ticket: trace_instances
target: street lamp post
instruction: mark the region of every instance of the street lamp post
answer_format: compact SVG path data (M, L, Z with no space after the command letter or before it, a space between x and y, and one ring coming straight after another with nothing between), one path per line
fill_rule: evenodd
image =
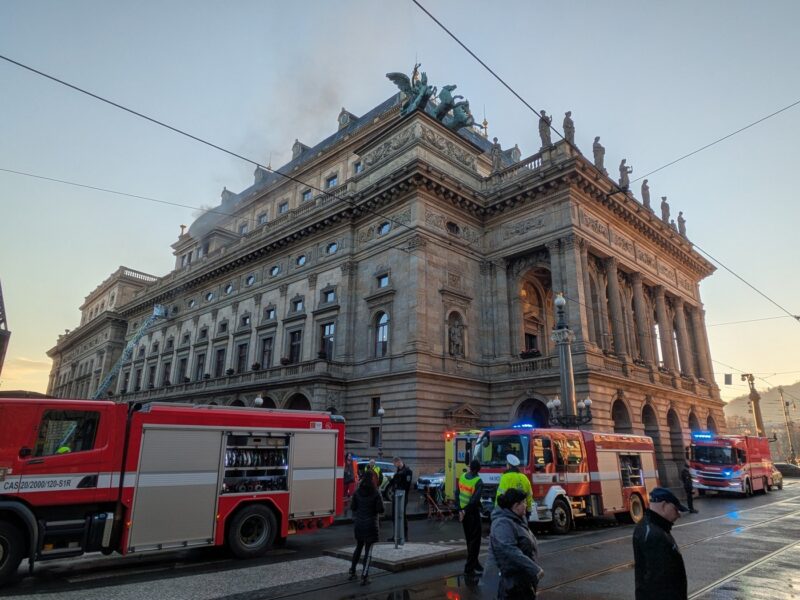
M378 456L381 460L383 456L382 445L382 435L383 419L385 414L385 410L381 405L377 412L379 419L379 425L378 448Z
M564 307L567 304L562 292L556 296L554 303L556 310L557 322L550 339L558 345L561 396L564 400L562 409L562 400L557 396L547 404L550 413L549 418L552 425L568 428L575 428L592 421L591 408L592 401L588 397L579 403L576 402L573 370L571 352L571 343L575 336L566 323Z

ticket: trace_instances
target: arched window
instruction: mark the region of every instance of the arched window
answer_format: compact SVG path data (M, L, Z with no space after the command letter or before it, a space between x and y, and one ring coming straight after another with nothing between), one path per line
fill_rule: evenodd
M389 322L389 318L387 314L383 312L379 312L375 318L375 357L385 357L388 353Z

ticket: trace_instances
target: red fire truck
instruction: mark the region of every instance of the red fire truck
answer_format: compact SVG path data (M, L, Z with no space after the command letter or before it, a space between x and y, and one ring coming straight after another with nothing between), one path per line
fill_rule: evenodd
M773 485L772 475L773 467L768 438L740 435L717 435L711 432L693 432L690 450L690 470L694 487L700 495L704 495L706 491L733 492L749 497L755 491L767 492Z
M533 523L549 523L552 530L560 534L568 532L578 518L615 515L622 520L640 521L648 502L648 491L658 486L654 446L651 438L636 435L601 433L578 430L538 429L525 425L484 431L476 443L474 454L482 463L480 475L484 484L483 508L485 513L493 508L497 485L506 465L506 455L513 454L520 459L520 471L530 478L535 503L529 520Z
M161 403L133 405L103 401L0 399L0 584L14 576L22 559L28 557L31 572L35 561L74 556L93 551L127 554L227 544L235 556L244 558L262 555L279 538L328 526L343 509L344 419L329 413Z

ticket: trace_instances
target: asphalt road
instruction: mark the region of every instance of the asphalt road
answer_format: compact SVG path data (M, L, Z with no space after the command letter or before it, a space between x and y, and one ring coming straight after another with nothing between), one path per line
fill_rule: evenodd
M347 562L323 555L323 550L352 544L352 527L342 525L305 536L295 536L260 560L236 561L220 549L187 551L151 557L109 557L93 556L38 564L34 576L27 576L1 591L0 596L20 600L50 598L61 600L192 599L256 600L266 598L368 598L421 600L427 598L493 598L496 584L489 571L482 580L466 580L461 574L463 563L445 563L400 573L375 572L368 588L346 581ZM784 490L747 499L709 497L695 501L700 513L680 520L673 531L686 560L691 598L716 599L794 598L791 591L800 588L800 576L795 566L800 558L800 481L787 480ZM566 537L539 533L541 561L546 573L539 596L544 599L633 599L631 528L608 520L584 524ZM433 523L424 520L410 522L411 541L462 544L461 528L457 522ZM388 523L383 524L383 538L390 536Z

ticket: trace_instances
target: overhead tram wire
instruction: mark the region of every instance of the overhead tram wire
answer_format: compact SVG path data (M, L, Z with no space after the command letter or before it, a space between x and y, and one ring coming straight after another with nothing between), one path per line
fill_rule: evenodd
M541 113L535 109L512 87L479 57L463 42L417 0L410 0L449 36L482 66L531 111L541 119ZM693 242L696 248L738 279L743 282L788 315L794 317L800 325L800 316L795 315L780 305L736 273ZM800 104L799 100L725 137L729 137L752 126ZM613 179L607 177L616 190L605 197L609 198L617 194L627 195L628 190L621 188ZM580 152L574 144L569 143L558 129L550 121L548 125L551 130L574 149ZM691 155L691 153L655 170L658 171ZM608 177L591 162L591 166L598 174ZM705 147L693 152L696 153L706 148ZM713 145L718 142L714 142L706 147Z
M258 162L181 129L132 109L56 77L0 54L0 59L95 99L150 122L241 160L261 168L266 171L274 174L313 190L337 201L342 201L359 210L364 210L395 224L404 226L411 231L415 230L409 226L389 216L384 215L366 206L357 206L356 202L345 198L341 198L304 181ZM408 251L398 246L394 246L401 250Z

